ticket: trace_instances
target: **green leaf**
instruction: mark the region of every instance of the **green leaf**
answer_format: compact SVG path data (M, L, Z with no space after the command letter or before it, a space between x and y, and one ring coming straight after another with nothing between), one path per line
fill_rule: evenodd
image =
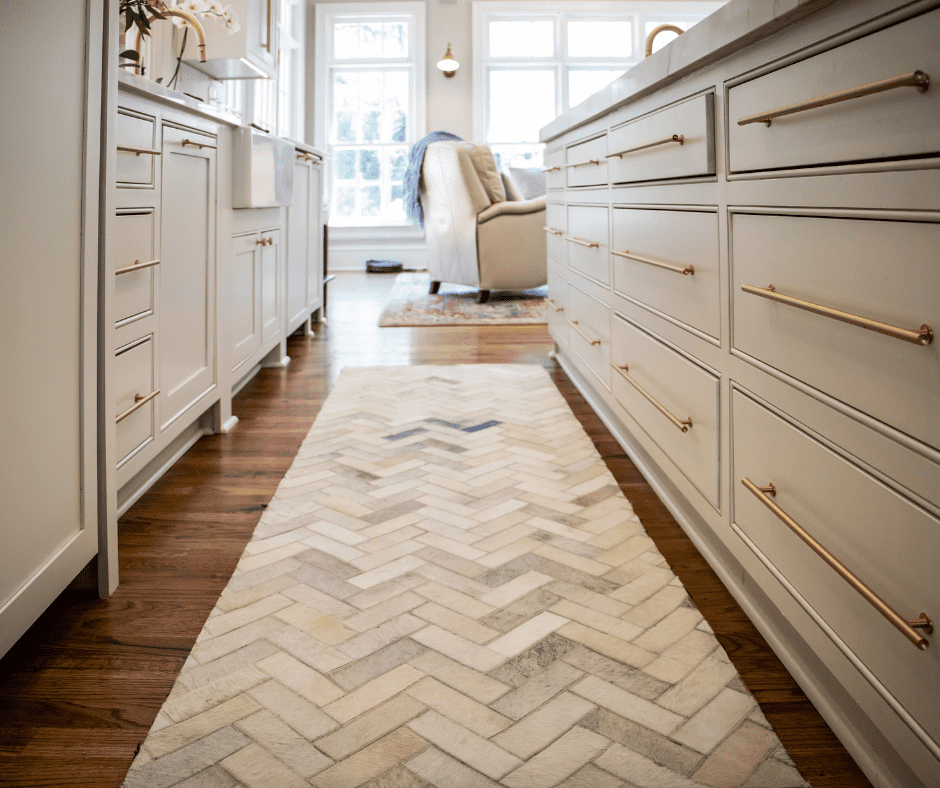
M121 52L119 56L135 61L139 61L140 53L133 49L128 49Z

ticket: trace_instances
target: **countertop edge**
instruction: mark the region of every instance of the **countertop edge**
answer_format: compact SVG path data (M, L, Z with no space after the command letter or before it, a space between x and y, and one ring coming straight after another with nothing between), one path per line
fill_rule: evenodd
M118 73L118 89L142 96L158 101L172 107L193 113L205 118L234 127L241 127L241 120L238 116L213 107L176 91L121 69Z

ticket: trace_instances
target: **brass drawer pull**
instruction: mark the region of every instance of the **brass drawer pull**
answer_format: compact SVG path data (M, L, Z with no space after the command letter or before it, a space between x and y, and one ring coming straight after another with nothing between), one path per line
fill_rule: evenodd
M741 286L742 291L853 325L921 346L929 345L934 337L930 325L924 324L918 329L910 330L893 326L877 321L808 302L778 293L772 284L765 288L761 288L749 285Z
M740 481L753 494L779 519L786 525L846 581L882 615L914 644L921 650L926 650L930 642L915 630L920 629L930 635L933 631L931 619L926 613L921 613L919 619L904 619L856 576L830 552L771 500L765 492L746 477Z
M901 87L909 86L914 87L921 93L926 92L930 84L929 76L920 70L866 85L842 91L829 95L792 104L776 109L755 114L741 118L736 123L740 126L760 122L769 127L773 118L784 116L865 96Z
M691 417L684 420L680 420L675 416L630 376L626 373L630 367L626 364L619 366L611 362L610 366L618 373L667 418L670 422L684 433L688 432L693 425Z
M116 423L119 423L159 395L160 393L160 389L155 389L154 391L147 395L136 394L134 404L116 417Z
M592 346L601 344L602 340L600 338L592 339L581 329L577 320L569 320L567 321L572 328L577 333Z
M683 146L684 142L684 135L673 134L671 136L648 143L637 146L615 153L606 155L606 158L621 158L627 154L653 147L665 144L676 142Z
M263 238L263 236L260 240L256 240L255 244L263 246L268 245L273 245L274 241L273 238L267 237L269 238Z
M592 159L584 162L574 163L565 165L561 169L575 168L577 167L591 165L598 165L602 162L599 160Z
M557 165L550 167L546 168L542 168L541 171L545 173L548 173L556 171L561 171L562 167L558 165Z
M134 265L124 267L115 270L115 275L120 275L149 268L160 264L160 260L158 259L145 262L135 261Z
M599 243L586 241L572 236L565 236L565 240L589 248L599 248Z
M562 236L564 231L546 226L542 229L554 235Z
M558 305L550 298L546 298L545 300L548 305L556 312L564 312L564 307Z
M149 149L118 145L117 148L118 151L130 152L134 153L138 156L142 154L157 156L161 155L162 151L155 149Z
M299 160L308 161L319 161L321 157L303 152L297 152L295 157Z
M196 142L186 138L179 143L184 147L189 146L197 147L199 149L205 148L212 149L217 149L217 145L212 145Z
M675 266L652 259L633 254L627 250L621 251L612 250L612 254L621 257L685 275L694 275L695 270L693 265L689 265L685 267Z

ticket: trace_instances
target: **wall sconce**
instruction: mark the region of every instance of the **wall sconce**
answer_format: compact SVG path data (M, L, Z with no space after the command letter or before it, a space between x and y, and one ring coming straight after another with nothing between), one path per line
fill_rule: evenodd
M437 66L447 78L453 77L459 67L459 63L453 58L451 51L451 44L448 42L446 54L443 59L437 62Z

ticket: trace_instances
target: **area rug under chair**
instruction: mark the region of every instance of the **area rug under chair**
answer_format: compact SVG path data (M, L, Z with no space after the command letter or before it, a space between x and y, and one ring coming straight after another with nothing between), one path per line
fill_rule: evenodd
M532 365L462 365L347 369L343 372L266 511L126 777L125 788L272 786L279 788L692 788L788 788L806 785L712 632L647 534L590 440L543 368Z
M528 324L547 323L546 287L516 291L492 291L487 302L483 304L476 303L477 289L450 283L442 283L438 294L429 294L430 278L427 273L402 273L397 276L389 302L380 316L378 325L382 327L405 326L418 326Z

